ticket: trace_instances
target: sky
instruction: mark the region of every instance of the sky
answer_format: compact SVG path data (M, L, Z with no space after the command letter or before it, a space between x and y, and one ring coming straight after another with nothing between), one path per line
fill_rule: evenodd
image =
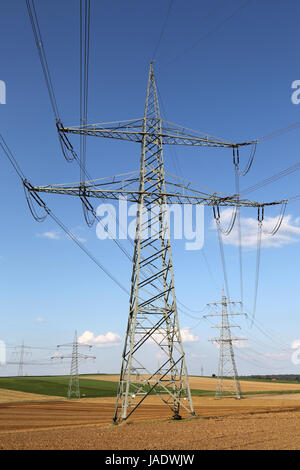
M285 128L299 121L300 105L293 100L293 82L300 79L298 52L300 4L295 0L225 0L151 1L131 0L91 1L91 34L89 80L88 123L94 123L139 118L143 116L149 65L154 56L154 68L159 94L162 117L168 121L233 142L259 140L250 173L240 178L241 191L298 162L299 128L263 139L274 131ZM83 253L49 217L42 223L37 223L29 213L21 181L0 149L2 226L0 255L1 315L0 339L7 345L7 361L16 363L0 367L0 375L17 375L20 344L35 348L26 350L25 362L48 361L56 352L56 345L72 342L76 329L80 338L94 345L92 352L97 359L81 363L81 372L119 373L128 315L129 297ZM273 237L263 233L260 256L257 298L254 323L250 320L254 310L257 263L257 210L244 207L241 212L244 311L248 316L233 317L234 336L242 338L236 345L237 368L241 375L260 374L300 373L300 365L294 360L300 335L298 287L299 283L300 201L288 202L280 231ZM55 124L24 0L13 0L2 5L0 23L0 80L6 87L5 104L0 104L0 132L29 181L35 185L75 182L80 180L78 165L64 161L57 138ZM216 312L208 303L220 301L225 282L217 235L210 207L204 209L204 243L201 249L187 251L183 240L172 240L176 294L183 307L178 312L189 374L210 375L217 372L218 348L209 340L216 336L218 318L202 316ZM35 4L60 115L65 125L79 125L79 1L36 0ZM231 149L212 149L164 146L165 170L204 187L229 194L236 192ZM43 198L53 212L122 284L129 289L132 265L112 240L98 240L95 224L91 229L86 226L79 200L46 193ZM87 145L87 169L94 179L139 170L139 144L89 137ZM279 201L299 194L299 171L245 195L250 200L263 202ZM229 236L223 238L230 299L241 301L238 231L236 226ZM24 365L24 373L31 375L69 372L70 361L52 360L51 365ZM266 207L263 231L273 231L281 207ZM221 213L224 227L230 222L232 209L226 209ZM241 168L246 166L250 149L241 149ZM128 240L121 240L125 248L132 253L132 247Z

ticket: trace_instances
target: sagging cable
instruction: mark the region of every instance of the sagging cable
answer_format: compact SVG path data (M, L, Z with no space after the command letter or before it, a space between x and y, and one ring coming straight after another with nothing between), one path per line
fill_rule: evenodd
M237 213L238 206L235 206L232 213L230 222L227 229L226 230L222 229L221 225L220 216L220 210L218 205L214 206L213 207L213 212L214 218L216 222L218 228L223 235L228 236L231 232L235 224Z
M256 269L255 283L254 292L254 300L252 316L251 322L251 326L252 328L253 324L255 317L257 304L258 288L259 281L260 259L261 252L262 230L262 226L264 214L264 207L262 207L264 206L258 207L258 223L257 244Z
M233 149L233 163L235 167L235 169L239 176L245 176L250 170L252 166L257 146L257 141L256 141L254 142L253 142L249 159L245 168L243 171L240 170L239 165L240 161L239 154L239 145L234 146Z
M63 155L67 162L71 162L74 160L78 159L78 157L70 141L63 130L63 126L61 121L57 119L56 124L59 140Z
M281 206L281 210L276 223L272 231L270 232L263 230L263 233L270 236L274 236L278 231L280 228L282 224L286 208L287 204L288 201L286 200L284 201L283 201Z
M46 218L49 213L49 212L45 204L38 194L33 190L33 186L25 179L23 181L23 185L26 199L29 209L34 219L38 222L43 222ZM33 199L35 201L37 205L43 209L44 213L43 215L38 215L33 203Z
M127 294L129 295L129 291L119 282L117 278L110 273L89 251L71 231L64 225L62 221L57 218L38 195L31 184L24 178L23 182L26 198L30 211L36 221L41 222L49 215L56 223L66 234L70 238L75 242L78 246L105 274ZM46 215L42 216L38 216L32 203L31 198L34 199L37 204L44 209Z
M38 20L37 14L34 3L34 0L26 0L26 3L30 21L38 53L44 76L51 104L56 121L59 119L59 113L56 99L52 82L45 52L41 33Z
M82 204L83 211L85 220L88 226L88 227L92 227L94 223L96 216L95 210L87 198L85 194L85 186L81 186L80 189L80 197Z

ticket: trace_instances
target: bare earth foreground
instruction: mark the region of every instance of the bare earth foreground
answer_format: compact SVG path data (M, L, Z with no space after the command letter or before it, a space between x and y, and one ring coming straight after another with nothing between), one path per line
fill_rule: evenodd
M59 400L0 404L0 449L59 449L152 450L250 449L300 449L300 394L249 397L241 400L229 399L215 400L209 397L201 398L196 396L193 400L197 417L180 421L171 421L168 409L158 397L151 397L137 410L129 421L117 426L111 424L114 411L115 398L84 399L76 401Z

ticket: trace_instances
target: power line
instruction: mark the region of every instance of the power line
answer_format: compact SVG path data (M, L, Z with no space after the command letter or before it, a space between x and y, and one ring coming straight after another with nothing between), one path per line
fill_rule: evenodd
M211 30L207 33L202 36L191 46L187 48L181 53L180 53L167 63L168 64L172 63L176 61L199 45L199 43L206 39L208 37L222 27L225 23L231 19L236 15L252 1L253 0L247 0L247 1L234 10L232 13L219 23L216 26L216 27Z
M300 128L300 121L296 121L298 122L293 123L288 126L273 131L257 139L259 142L263 142L270 139L274 138L285 133L298 128L299 126Z
M89 59L90 41L90 0L80 0L80 126L86 126L87 122L88 96ZM82 184L85 177L85 173L84 171L86 163L86 135L80 135L80 150L81 172L81 180ZM87 224L89 225L88 213L83 203L83 209Z
M299 170L300 168L300 162L297 162L297 163L277 173L241 191L240 195L244 195L254 191L274 182L286 176ZM292 198L294 197L290 198L288 199L294 199Z
M90 0L80 0L80 121L86 123L87 117L88 89L89 51L90 47L89 43L90 33ZM29 15L36 44L38 51L43 72L54 114L57 125L60 121L56 99L46 56L43 44L38 18L33 0L26 0ZM63 154L68 162L75 159L80 168L81 176L81 181L85 178L92 180L86 169L86 135L80 135L80 159L74 150L72 145L66 136L59 133L59 139ZM81 198L84 216L88 226L92 225L95 219L103 225L102 221L96 214L91 205L84 196L84 190ZM107 227L106 230L114 242L121 250L131 262L131 256L121 243L113 237ZM92 213L93 219L89 219L89 213ZM33 3L31 7L30 1ZM71 153L71 157L67 156Z
M33 33L41 64L47 88L50 100L54 115L56 120L59 120L59 113L56 99L52 82L50 74L47 60L44 48L43 43L41 32L39 26L37 15L34 3L34 0L26 0L26 3L29 16Z
M26 179L15 158L9 149L1 134L0 134L0 145L22 182L24 187L27 202L30 210L35 220L40 221L44 221L48 214L55 222L77 245L105 274L127 294L129 295L129 291L119 282L117 278L110 273L99 261L80 241L66 226L47 206L43 200L35 193L29 193L32 186ZM44 214L43 216L38 216L32 202L32 198L39 207L43 210Z
M174 1L175 0L170 0L170 1L166 16L161 30L159 38L153 53L152 56L152 60L154 60L157 52L158 50L164 34L166 27L170 14Z

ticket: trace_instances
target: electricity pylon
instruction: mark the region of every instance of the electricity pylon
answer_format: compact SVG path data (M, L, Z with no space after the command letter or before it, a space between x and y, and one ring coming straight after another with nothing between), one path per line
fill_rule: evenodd
M29 346L25 345L23 340L21 345L17 346L7 347L15 350L12 353L12 357L16 357L19 359L15 361L6 361L5 364L10 365L18 365L18 376L24 376L24 365L37 366L48 366L51 364L45 360L29 360L24 358L33 356L31 350L38 349L48 349L43 347Z
M23 376L24 373L23 369L24 363L24 342L23 340L21 347L20 353L20 357L18 371L18 376Z
M156 392L171 410L175 419L179 419L181 407L190 415L194 414L186 364L179 323L175 291L167 205L171 203L217 206L234 206L257 207L260 211L264 206L278 203L260 203L218 193L209 194L199 190L198 186L184 182L166 173L164 165L163 145L182 145L232 149L235 154L240 147L257 144L253 142L232 143L201 133L196 132L162 120L160 112L153 66L151 62L149 72L145 106L143 118L112 123L88 124L77 127L64 127L59 119L56 123L64 154L74 158L76 154L67 134L77 134L136 142L141 145L139 177L129 176L123 179L120 175L104 181L86 181L69 185L32 186L26 179L23 182L28 195L42 208L46 207L38 193L51 193L79 197L87 211L96 218L96 213L89 201L90 197L115 200L122 198L138 204L135 235L128 322L122 357L122 363L115 412L113 420L118 423L127 419L151 392ZM154 366L154 361L149 360L148 344L155 345L164 358L160 366Z
M221 325L213 326L220 329L220 337L212 339L211 341L219 345L219 360L218 373L215 398L220 398L225 395L234 395L237 399L241 399L242 395L235 359L234 355L233 342L239 340L244 340L245 338L232 337L231 332L231 328L241 328L237 325L229 325L229 315L245 315L245 313L230 312L228 315L228 305L231 304L242 303L240 302L228 301L223 290L221 302L218 302L207 304L216 306L221 303L222 307L222 312L220 313L208 314L203 317L221 317ZM233 380L223 380L224 377L230 378Z
M92 346L87 344L79 343L77 339L77 331L75 331L73 343L58 345L57 348L65 347L72 348L72 352L71 356L69 355L52 356L51 360L52 359L60 359L71 358L70 378L69 382L67 395L68 399L76 398L79 399L80 397L79 374L79 359L95 359L95 356L88 355L79 353L79 347L88 347L90 350Z
M21 346L16 346L13 355L18 356L18 361L9 361L5 363L8 364L17 364L18 366L18 376L23 376L24 374L24 364L28 365L28 364L32 365L32 363L27 361L25 361L25 356L31 356L31 352L27 350L31 348L30 347L24 345L24 341L23 340Z

